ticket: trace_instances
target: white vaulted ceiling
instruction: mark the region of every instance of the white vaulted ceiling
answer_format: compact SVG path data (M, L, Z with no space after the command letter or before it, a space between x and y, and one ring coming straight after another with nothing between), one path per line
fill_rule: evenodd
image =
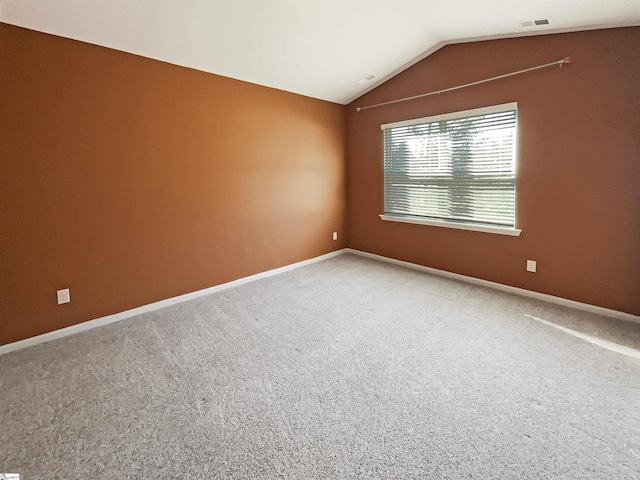
M640 25L640 0L0 0L0 21L254 83L344 104L446 43L472 39L525 35L606 27ZM522 28L519 22L551 17L551 26ZM371 82L359 81L368 75L376 75Z

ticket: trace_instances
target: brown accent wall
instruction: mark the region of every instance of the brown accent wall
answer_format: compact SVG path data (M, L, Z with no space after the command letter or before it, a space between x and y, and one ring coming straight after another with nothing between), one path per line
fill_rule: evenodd
M640 316L640 54L640 28L638 27L449 45L347 106L348 152L348 222L350 247L415 263L634 314ZM518 101L519 119L517 201L518 226L523 230L520 238L435 227L384 222L377 217L382 212L383 188L380 124L503 103ZM433 91L561 59L570 55L572 63L565 67L548 69L447 94L356 113L355 107ZM525 272L526 259L538 260L538 273Z
M299 261L344 247L345 164L344 107L330 103L172 65L0 23L0 345ZM56 305L56 290L70 287L71 304ZM335 229L342 234L337 242L331 239Z

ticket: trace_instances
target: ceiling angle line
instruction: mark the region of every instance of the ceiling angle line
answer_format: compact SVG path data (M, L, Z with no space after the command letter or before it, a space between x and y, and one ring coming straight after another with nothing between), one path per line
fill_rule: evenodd
M563 64L569 64L571 61L570 57L565 57L565 58L557 61L521 70L493 77L465 84L414 96L399 99L361 107L356 107L356 111L359 112L369 109L392 104L416 99L434 95L439 95L443 93L461 89L489 82L513 76L518 75L553 66L558 65L562 68Z

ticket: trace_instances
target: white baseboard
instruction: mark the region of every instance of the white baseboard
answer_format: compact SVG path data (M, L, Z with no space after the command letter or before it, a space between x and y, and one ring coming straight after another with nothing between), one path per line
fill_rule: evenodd
M349 248L346 248L306 260L242 278L229 282L145 305L121 312L91 320L23 340L0 346L0 355L96 328L113 323L145 313L231 288L298 268L346 253L350 253L361 256L402 266L427 273L487 287L549 302L596 314L640 324L640 316L562 298L511 286L441 270L362 251Z
M306 260L256 274L211 287L159 301L114 314L98 318L15 342L0 346L0 355L78 333L113 323L148 312L231 288L298 268L343 254L348 249L342 249Z
M640 316L633 315L628 313L571 300L507 285L441 270L366 252L349 248L346 248L346 252L398 265L428 273L469 283L483 286L510 293L541 300L560 305L612 318L640 324Z

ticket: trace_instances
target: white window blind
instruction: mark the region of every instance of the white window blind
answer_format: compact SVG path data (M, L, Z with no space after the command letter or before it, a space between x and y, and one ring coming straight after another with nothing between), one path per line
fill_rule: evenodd
M392 216L431 219L485 226L510 227L515 228L516 144L517 104L513 103L390 124L382 126L384 151L384 203L385 215Z

